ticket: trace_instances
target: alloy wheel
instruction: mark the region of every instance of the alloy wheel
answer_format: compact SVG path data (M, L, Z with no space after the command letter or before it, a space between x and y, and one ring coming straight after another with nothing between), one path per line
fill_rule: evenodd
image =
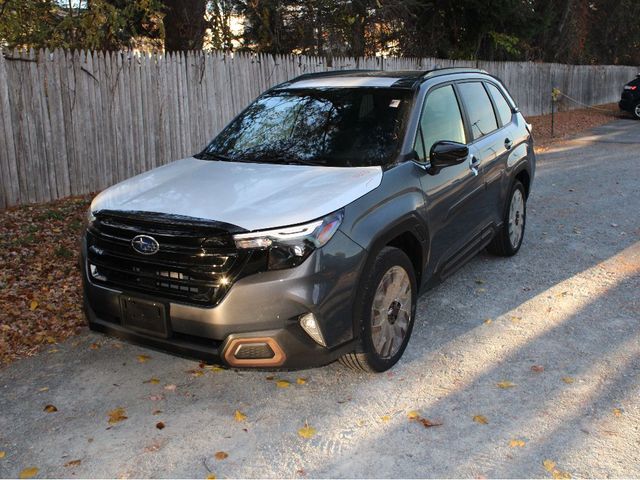
M524 199L520 189L515 189L512 196L510 205L509 216L509 222L508 229L510 242L513 248L517 248L522 237L524 226Z
M412 288L409 275L404 268L396 265L392 267L384 274L379 283L373 299L371 317L371 331L373 347L381 358L389 358L394 356L401 348L409 327L412 313Z

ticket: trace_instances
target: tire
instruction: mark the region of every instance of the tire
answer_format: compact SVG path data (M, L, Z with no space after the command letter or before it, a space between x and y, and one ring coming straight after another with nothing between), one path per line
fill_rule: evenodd
M402 355L408 343L414 325L417 297L417 283L413 265L405 253L399 249L391 247L385 247L378 253L365 271L362 282L357 293L354 311L360 327L360 344L356 351L345 355L338 360L344 365L353 369L370 372L383 372L395 365Z
M503 223L498 232L487 248L489 252L499 256L509 257L514 255L519 251L524 237L526 222L526 196L524 188L521 182L516 180L513 184L509 194L503 218Z
M634 108L632 112L634 118L639 119L640 119L640 101Z

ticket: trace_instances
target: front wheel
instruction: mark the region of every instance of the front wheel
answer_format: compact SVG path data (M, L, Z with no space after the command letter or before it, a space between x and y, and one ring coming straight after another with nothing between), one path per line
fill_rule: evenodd
M376 256L371 267L366 273L357 295L354 312L360 321L360 346L357 351L343 356L339 361L350 368L372 372L382 372L392 367L401 357L408 343L414 323L417 297L417 283L412 263L404 252L396 248L385 247Z
M517 180L513 184L506 207L502 225L494 238L487 248L492 253L501 256L514 256L519 250L523 240L525 230L526 218L526 197L524 188L521 182Z

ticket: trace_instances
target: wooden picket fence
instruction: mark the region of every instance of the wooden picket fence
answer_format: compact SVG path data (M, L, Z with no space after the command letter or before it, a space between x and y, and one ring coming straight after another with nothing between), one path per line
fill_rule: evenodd
M266 88L304 73L334 69L361 68L395 70L424 70L436 67L462 66L482 68L503 79L525 114L537 115L549 112L551 88L555 87L588 105L617 101L623 84L633 78L638 70L634 67L604 66L579 66L535 63L454 61L431 58L334 58L330 68L324 59L317 57L190 52L186 54L146 55L129 53L50 51L36 52L3 52L0 57L0 207L48 201L67 196L99 191L122 180L170 161L196 153L247 104Z

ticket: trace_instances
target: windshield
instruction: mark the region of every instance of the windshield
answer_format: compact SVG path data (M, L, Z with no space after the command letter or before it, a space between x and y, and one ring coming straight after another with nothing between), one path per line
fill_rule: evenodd
M397 154L404 131L404 126L411 99L411 91L386 88L329 89L284 90L268 92L257 99L214 139L204 152L196 157L220 160L271 163L305 164L342 167L387 165Z

